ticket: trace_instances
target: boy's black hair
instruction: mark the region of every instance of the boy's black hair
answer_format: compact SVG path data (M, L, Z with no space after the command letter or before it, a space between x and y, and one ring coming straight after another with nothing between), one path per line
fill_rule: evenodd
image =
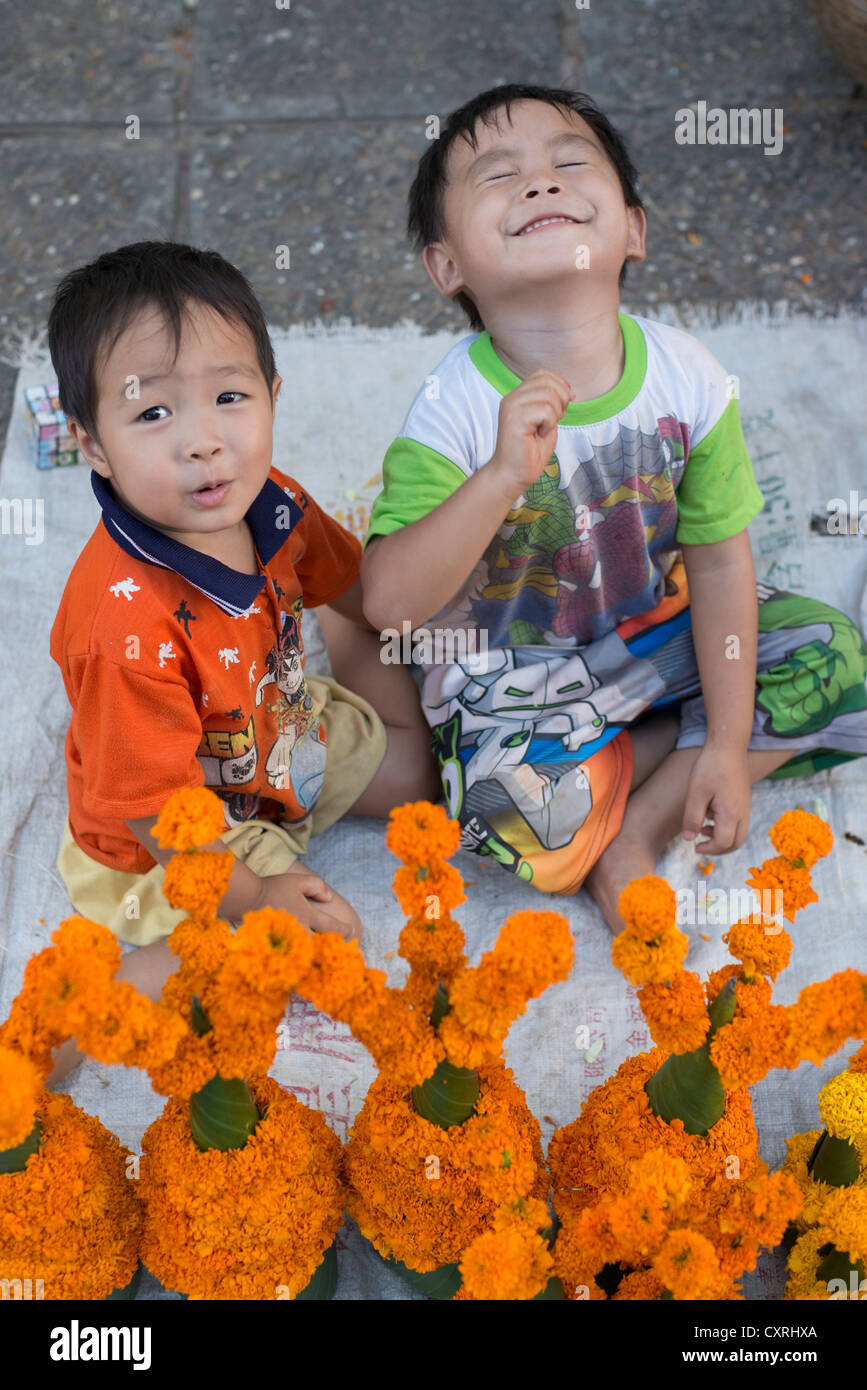
M535 100L579 114L594 131L617 172L627 207L644 208L636 187L638 175L622 138L593 100L586 94L563 89L521 84L504 84L481 93L450 114L444 128L422 157L409 193L407 232L417 251L445 236L444 208L448 154L456 139L461 136L475 149L477 144L475 129L479 120L491 126L491 114L504 107L509 120L512 101ZM462 292L453 297L466 314L474 331L484 329L477 307L469 296ZM625 261L619 276L619 286L624 286L627 265Z
M161 310L172 336L176 361L180 346L183 316L189 314L189 301L196 300L211 306L227 321L245 325L252 334L259 363L271 393L276 369L274 352L260 304L245 275L218 253L168 241L146 241L125 245L99 256L95 261L68 273L57 285L48 320L49 351L58 382L61 409L95 437L98 396L95 361L105 361L121 334L137 314L150 307Z

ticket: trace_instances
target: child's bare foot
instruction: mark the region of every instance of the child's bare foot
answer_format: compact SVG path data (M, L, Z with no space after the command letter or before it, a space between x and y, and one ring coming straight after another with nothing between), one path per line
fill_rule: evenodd
M618 911L619 898L623 889L631 880L655 873L658 857L647 842L629 839L621 833L609 845L597 861L583 885L599 907L608 925L615 934L619 934L627 924Z

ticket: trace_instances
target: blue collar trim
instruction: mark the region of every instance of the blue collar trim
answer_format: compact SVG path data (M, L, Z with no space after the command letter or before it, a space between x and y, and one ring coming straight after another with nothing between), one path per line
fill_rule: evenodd
M238 617L246 612L266 585L266 577L241 574L212 557L185 545L135 517L115 499L106 481L95 470L91 470L92 489L102 510L102 519L108 533L124 551L134 559L173 571L182 577L231 616ZM246 514L260 560L267 565L280 549L303 516L302 509L288 493L269 477Z

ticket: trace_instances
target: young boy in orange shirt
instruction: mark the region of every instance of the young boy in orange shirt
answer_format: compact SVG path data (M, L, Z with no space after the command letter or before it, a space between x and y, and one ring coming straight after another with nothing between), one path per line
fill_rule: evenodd
M49 346L71 432L90 467L102 518L71 571L51 634L51 653L61 669L73 712L66 738L69 815L57 863L75 909L143 950L126 955L121 972L155 997L173 967L166 939L183 914L170 908L160 891L167 859L150 832L167 797L177 788L205 784L225 801L226 832L211 848L232 849L237 861L219 912L230 921L262 906L287 909L312 929L359 935L361 923L351 905L301 862L308 839L347 813L386 816L393 805L438 793L428 734L408 671L381 663L378 639L361 613L359 542L321 510L302 484L271 466L274 408L281 385L262 311L245 277L219 255L164 241L120 247L66 276L58 286L49 319ZM318 606L336 680L304 673L301 610Z

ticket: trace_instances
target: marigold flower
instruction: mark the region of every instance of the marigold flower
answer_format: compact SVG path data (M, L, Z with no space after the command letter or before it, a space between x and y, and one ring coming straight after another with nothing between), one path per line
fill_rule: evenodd
M786 811L769 830L769 837L778 854L791 861L801 860L809 870L819 857L825 857L832 849L834 837L828 825L818 816L799 809Z
M226 892L232 875L235 857L229 849L224 854L199 850L183 854L175 853L166 867L161 891L174 908L187 912L195 919L213 917Z
M28 1057L9 1048L0 1046L0 1151L16 1147L30 1135L34 1126L37 1100L41 1087L41 1077L38 1069Z
M860 1073L867 1072L867 1041L865 1041L857 1051L853 1053L849 1060L848 1067L850 1071Z
M396 871L393 882L393 889L403 911L410 917L429 913L436 917L446 914L466 900L462 876L452 865L442 862L432 872L426 864L404 866Z
M830 1242L841 1252L848 1254L850 1261L867 1260L867 1188L852 1186L832 1189L823 1205L817 1233L823 1243Z
M713 1246L707 1238L689 1228L670 1232L653 1262L651 1270L676 1299L699 1299L711 1297L720 1277L720 1266Z
M210 843L219 838L226 829L224 803L216 794L203 786L180 789L173 793L166 802L156 821L153 832L160 848L170 848L176 851L188 851Z
M137 1185L127 1179L127 1164L133 1154L94 1117L81 1112L66 1095L43 1091L39 1099L40 1143L23 1170L0 1177L0 1267L8 1276L19 1270L24 1277L43 1281L46 1300L101 1300L130 1282L137 1265L142 1222L134 1191Z
M754 922L748 917L735 922L722 937L723 942L727 943L730 953L742 962L744 975L751 976L760 972L775 980L780 972L788 965L792 948L792 938L773 918L762 915L760 922Z
M226 1152L198 1149L191 1136L186 1104L173 1097L144 1135L140 1179L133 1186L146 1214L141 1258L166 1287L187 1293L192 1300L256 1300L277 1298L284 1287L292 1299L306 1286L341 1225L345 1191L340 1172L341 1148L320 1112L306 1108L268 1076L248 1081L263 1118L243 1147Z
M818 896L811 886L810 870L805 867L795 867L783 856L766 859L760 867L751 866L750 873L754 876L746 880L747 884L758 892L761 900L764 892L782 891L783 915L792 922L796 913L804 907L818 900Z
M848 1140L857 1135L867 1134L867 1073L853 1072L849 1070L834 1077L818 1092L818 1105L823 1124L828 1133L835 1137Z
M755 1013L735 1016L733 1020L719 1029L710 1044L710 1057L726 1090L751 1086L761 1080L773 1066L784 1065L784 1046L787 1034L787 1018L785 1008L771 1005L763 1015Z
M612 943L612 960L615 966L635 986L662 983L668 980L673 980L680 971L688 949L688 938L676 927L670 927L665 933L649 941L637 936L628 928L615 937Z
M553 1265L553 1258L545 1241L527 1222L516 1222L484 1232L464 1250L460 1265L466 1297L476 1300L529 1300L546 1287Z
M800 1060L809 1060L819 1065L851 1037L863 1037L867 1031L867 976L851 969L834 974L825 981L807 986L800 992L796 1003L786 1007L792 1056L783 1064L794 1068Z
M386 834L386 844L393 853L407 864L424 865L449 858L458 849L460 838L460 824L448 817L443 807L424 801L406 804L392 810Z
M618 908L633 936L648 942L670 932L676 921L676 895L666 880L654 875L646 875L640 879L632 880L621 892Z
M638 999L654 1041L660 1048L679 1054L694 1051L702 1045L710 1026L702 984L695 972L680 970L669 983L647 984L638 991Z
M448 915L430 920L413 916L401 931L399 941L399 953L410 965L413 973L420 972L447 986L456 972L467 966L467 959L464 953L465 936L459 925Z

